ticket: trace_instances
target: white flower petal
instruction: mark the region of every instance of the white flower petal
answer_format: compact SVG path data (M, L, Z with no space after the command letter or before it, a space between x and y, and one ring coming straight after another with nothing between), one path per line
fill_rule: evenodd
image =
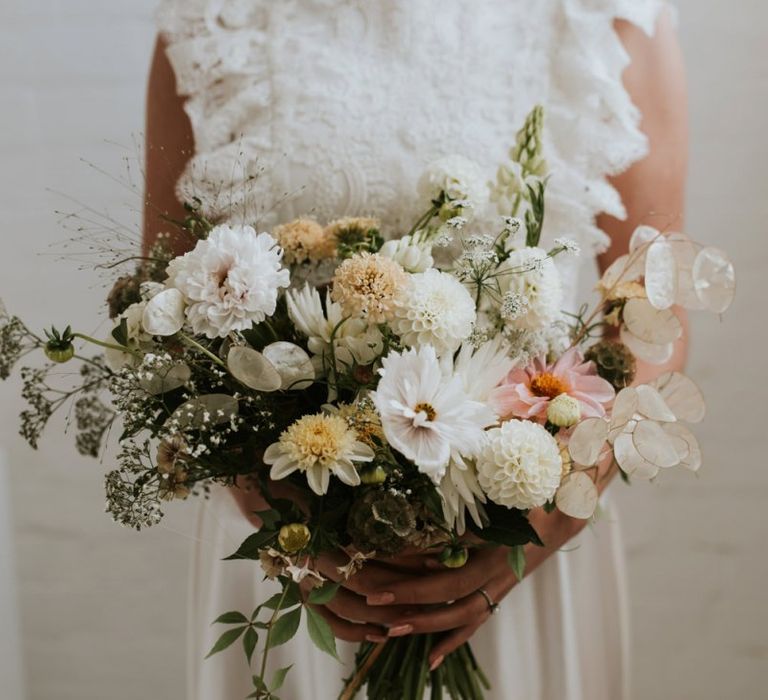
M658 377L652 384L658 391L678 420L694 423L702 422L706 412L706 407L703 395L698 386L689 377L677 372L670 372Z
M566 476L556 495L555 500L558 509L564 514L577 519L588 519L593 515L597 507L599 496L598 490L590 476L584 472L577 471Z
M662 237L655 240L649 246L646 257L644 281L648 301L657 309L661 310L670 308L674 304L678 290L678 273L676 260L673 253L672 245Z
M181 330L185 322L186 301L182 293L176 289L167 289L153 297L145 306L142 319L142 326L148 334L158 336L173 336Z
M640 298L634 298L627 301L623 311L623 319L628 330L639 339L647 343L663 345L674 341L680 338L682 334L682 326L678 317L669 309L660 310L653 307L648 300Z
M578 465L591 466L597 463L607 440L609 428L609 422L602 418L588 418L577 425L570 438L568 445L568 449L571 457Z
M722 251L713 247L709 247L700 251L694 262L692 273L696 293L699 299L711 313L723 314L730 306L734 300L736 288L736 278L734 266L726 254Z
M246 386L257 391L270 392L280 390L283 380L279 373L272 363L262 354L252 348L244 346L233 346L230 350L227 357L227 366L233 377Z
M677 419L675 414L668 406L659 392L653 387L649 385L638 385L636 389L638 400L637 412L646 418L654 421L663 422L675 422Z

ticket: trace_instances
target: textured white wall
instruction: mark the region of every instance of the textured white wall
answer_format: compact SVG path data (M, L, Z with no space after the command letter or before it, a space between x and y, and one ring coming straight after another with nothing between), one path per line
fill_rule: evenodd
M724 245L736 260L741 278L739 302L723 322L701 318L694 327L691 371L711 398L710 416L699 431L708 461L699 479L680 474L657 485L616 489L625 512L634 618L635 697L644 700L761 698L768 683L768 655L764 500L768 497L768 477L759 419L765 403L766 372L754 359L766 346L765 314L755 313L765 297L761 274L768 262L765 225L768 215L764 116L768 107L768 63L763 39L768 10L760 0L725 3L720 0L681 0L681 33L690 68L693 142L689 229L697 238ZM0 442L9 456L28 696L30 700L126 700L138 697L182 699L186 569L191 513L176 512L161 529L138 536L113 525L102 512L101 465L75 457L69 440L51 434L39 453L31 453L16 436L18 383L0 387ZM117 174L123 150L105 140L127 144L141 130L145 75L153 39L152 0L111 1L80 0L6 0L0 7L0 217L4 247L0 259L0 292L10 308L38 327L55 320L98 329L98 283L42 252L63 236L52 210L75 208L45 190L50 186L119 214L137 200L79 162L80 156Z

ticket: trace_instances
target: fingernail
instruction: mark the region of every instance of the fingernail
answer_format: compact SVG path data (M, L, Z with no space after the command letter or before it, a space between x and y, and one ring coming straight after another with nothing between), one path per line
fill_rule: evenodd
M367 596L367 603L370 605L388 605L394 603L395 597L393 593L389 592L384 592L382 593L377 593L371 594Z
M388 638L384 636L374 635L366 635L366 640L373 643L382 643L388 641Z
M444 659L443 655L439 656L433 660L430 666L430 671L433 672L441 665Z
M403 625L398 625L389 629L389 637L399 637L408 635L413 632L413 626L409 624L401 624Z

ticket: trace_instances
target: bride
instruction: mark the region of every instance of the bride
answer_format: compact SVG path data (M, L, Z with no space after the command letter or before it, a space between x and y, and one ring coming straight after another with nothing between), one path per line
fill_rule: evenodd
M161 29L149 85L145 232L147 245L185 213L178 202L196 199L209 217L246 217L263 229L303 214L325 219L349 215L376 215L391 235L402 233L401 223L417 218L409 205L417 176L430 161L453 152L470 156L492 173L531 106L542 103L546 112L546 151L551 173L545 238L567 235L604 268L627 249L630 233L643 222L664 230L681 227L686 160L686 114L684 77L670 13L658 0L167 0L159 10ZM470 637L493 686L489 698L509 700L619 700L628 696L626 599L617 519L605 498L600 519L587 527L558 513L534 512L532 520L546 547L529 547L527 577L518 583L501 550L482 551L460 570L392 569L376 563L349 581L323 613L339 638L353 642L426 632L444 633L429 662L436 668L444 656ZM258 507L258 494L243 489L219 490L201 505L191 589L189 641L189 699L198 700L241 699L253 691L242 652L236 648L204 661L216 633L210 622L226 610L250 608L268 592L258 569L249 562L221 562L257 526L246 515ZM299 637L274 652L275 667L296 664L281 695L291 700L336 698L346 670ZM639 381L682 365L683 342L667 366L641 368ZM575 298L579 267L571 258L562 269L566 287ZM175 244L180 252L188 242L177 237Z

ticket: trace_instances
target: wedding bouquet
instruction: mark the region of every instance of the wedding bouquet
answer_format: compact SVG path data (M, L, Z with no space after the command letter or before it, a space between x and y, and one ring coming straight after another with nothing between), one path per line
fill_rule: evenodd
M262 524L230 558L254 560L282 590L248 614L230 611L216 621L227 626L211 654L241 640L249 665L259 645L263 653L251 698L276 698L288 668L267 675L268 651L294 637L304 614L311 639L324 651L337 655L333 633L318 609L372 558L386 561L405 552L432 552L447 567L461 567L478 547L505 547L517 579L525 574L524 544L542 544L527 518L533 508L557 509L574 518L590 519L598 506L599 482L615 463L623 476L650 479L676 465L696 472L702 460L697 440L685 424L703 420L704 402L694 382L678 373L666 374L650 384L632 386L637 358L659 364L668 360L683 328L672 306L723 313L734 297L734 268L722 251L697 245L683 234L638 228L626 253L602 275L596 307L569 314L555 258L580 252L568 238L541 248L547 178L542 149L542 110L533 110L492 186L472 161L456 156L434 163L420 181L425 213L402 238L384 241L377 220L350 217L325 224L305 217L259 233L246 222L207 221L192 202L183 228L198 239L190 253L174 258L160 241L135 274L120 277L107 300L116 326L107 340L53 327L42 337L3 311L0 332L0 375L4 379L21 356L41 348L51 363L21 370L28 409L22 415L22 434L34 448L51 414L73 400L77 448L96 457L112 430L119 430L117 468L106 475L107 511L120 523L140 530L161 520L163 502L206 493L212 483L232 486L250 481L270 506L257 514ZM362 644L342 697L352 698L364 684L369 698L421 699L428 685L432 696L479 700L488 684L468 644L431 672L427 660L435 639L426 635ZM54 367L75 360L81 364L75 385L60 389ZM316 565L329 552L344 559L331 575ZM83 354L82 343L99 345L106 353L95 357ZM502 214L488 218L489 202Z

